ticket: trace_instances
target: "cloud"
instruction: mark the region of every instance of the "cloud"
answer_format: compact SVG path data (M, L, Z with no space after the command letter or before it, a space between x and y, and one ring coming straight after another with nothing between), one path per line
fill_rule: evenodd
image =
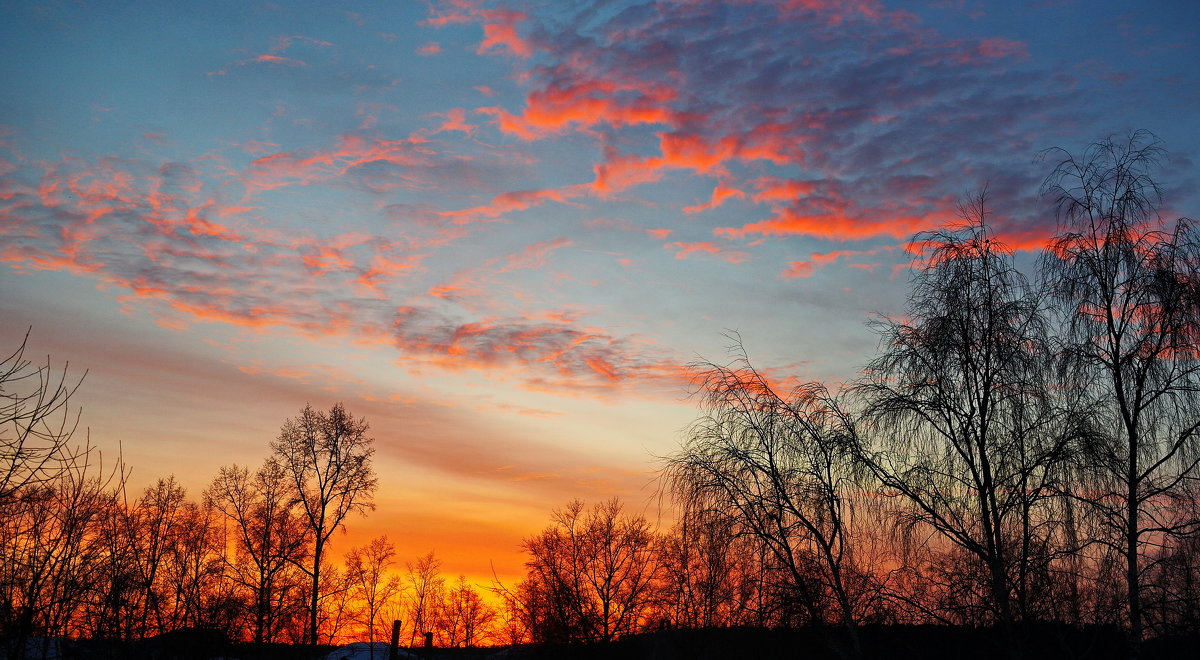
M477 267L458 271L449 280L430 289L428 294L440 299L450 301L462 301L468 298L482 298L490 292L495 293L499 275L521 270L531 270L544 268L553 252L571 245L572 241L564 237L539 242L527 246L520 252L486 260Z
M478 0L450 0L437 4L431 4L429 17L420 22L423 26L442 27L454 24L481 23L483 30L483 39L477 47L477 53L501 52L505 51L522 58L529 58L533 52L533 46L518 34L517 24L529 17L525 12L507 9L486 9Z
M331 47L333 43L302 35L277 36L267 52L236 61L210 73L210 75L227 75L235 68L250 66L256 64L261 64L290 67L308 67L308 62L299 58L285 55L291 50L298 46L302 50L315 54L321 50Z
M256 207L224 198L222 181L229 177L220 168L201 170L205 162L167 162L156 166L137 160L68 158L46 166L35 184L10 183L12 191L0 210L1 259L14 269L56 269L88 275L121 292L121 301L150 310L165 324L176 326L195 321L225 323L249 328L286 327L308 334L374 333L372 311L388 286L413 274L425 256L421 250L438 240L436 232L424 240L398 240L349 232L320 236L312 232L283 232L257 223Z
M517 23L527 18L527 14L518 11L504 10L480 11L483 20L484 38L477 48L477 53L485 53L505 48L513 54L523 58L531 57L533 50L531 44L520 37L517 31Z
M685 214L691 214L713 209L720 206L730 199L740 199L747 196L742 190L727 186L719 182L714 188L711 199L708 203L684 207L682 210Z
M455 224L465 224L498 220L510 212L521 211L540 205L547 200L567 204L580 205L570 200L583 194L584 190L579 185L563 189L519 190L504 193L493 198L490 203L458 210L442 212L439 216Z
M517 379L526 387L541 391L611 391L627 386L660 384L664 381L677 381L685 372L679 361L661 356L601 329L579 325L573 315L563 314L517 317L491 317L470 321L456 321L430 308L406 307L397 310L393 331L398 348L419 366L431 366L451 370L477 369Z
M390 302L394 284L420 271L428 243L346 231L320 236L306 232L295 234L249 222L249 207L233 206L212 190L214 172L198 170L195 164L172 162L153 168L141 162L67 160L48 169L38 185L16 189L4 202L5 222L1 257L13 267L66 269L88 274L124 292L121 301L153 312L167 326L199 322L224 324L261 332L276 327L314 336L342 335L380 341L391 328L393 343L406 363L447 370L478 370L520 380L528 387L541 390L601 393L668 382L678 374L676 363L659 350L581 323L574 314L528 313L517 316L488 316L458 321L431 309L403 306L398 313ZM558 237L530 244L432 292L449 301L471 288L493 294L499 275L544 269L554 253L574 244L570 238ZM351 169L363 154L392 153L393 146L342 140L336 152L292 154L252 162L253 172L284 172L299 179ZM533 191L502 196L498 203L514 209L556 194Z
M439 116L445 117L445 121L433 132L457 131L469 135L473 134L478 127L466 122L465 111L460 108L454 108Z
M294 185L308 185L350 175L368 183L368 187L383 189L413 183L415 174L410 170L420 170L432 163L431 153L424 145L425 140L415 134L400 140L389 140L350 134L339 136L335 144L324 150L278 152L255 159L242 181L254 189L270 189ZM381 174L368 168L388 166L387 174Z
M536 66L518 70L518 79L529 87L519 111L497 105L479 108L500 132L531 142L571 134L592 135L601 147L602 158L595 160L589 193L602 201L680 174L718 179L710 201L678 207L687 215L709 210L738 197L760 204L762 215L736 228L715 228L723 238L810 236L847 240L900 236L941 222L946 201L986 181L969 173L1029 162L1033 134L1048 129L1053 107L1066 108L1075 93L1048 74L1014 69L1014 64L1028 56L1024 44L1001 36L966 39L943 37L905 11L889 11L881 2L788 1L717 3L660 2L599 14L580 10L530 11L521 19L538 58ZM444 21L482 22L485 4L454 2L437 10ZM646 129L652 130L652 148L646 149ZM899 181L922 184L901 190Z
M274 116L202 154L147 155L147 149L181 149L169 139L140 147L138 158L73 153L30 162L11 149L0 157L0 258L15 270L60 269L88 276L173 325L197 321L302 332L352 334L395 346L402 360L449 369L481 369L534 387L605 391L617 384L673 379L676 369L668 351L598 327L614 319L599 313L587 323L552 316L559 307L520 287L551 268L593 285L632 263L649 274L685 258L765 265L772 274L802 278L834 262L867 267L878 246L954 220L954 198L990 180L1001 204L1019 205L1037 186L1026 165L1044 135L1093 126L1083 86L1066 74L1033 68L1025 45L1002 36L956 39L874 1L619 2L598 12L577 3L432 2L423 26L476 33L474 45L445 56L493 58L503 72L450 103L400 108L394 74L378 64L347 64L349 48L294 33L262 41L226 67L277 85L282 77L326 98L341 90L356 103L315 117ZM1021 249L1037 247L1053 229L1032 213L996 217L1002 239ZM463 38L458 32L416 48L428 56ZM603 266L585 262L586 254L606 254ZM833 244L813 253L814 240Z
M301 60L274 55L268 54L263 54L253 58L253 61L262 63L277 64L293 66L307 66L307 63Z
M519 115L498 107L482 107L478 112L495 116L500 131L531 140L571 130L587 129L600 125L617 127L665 123L672 119L673 113L666 104L675 97L675 91L665 85L648 85L629 78L602 80L589 79L585 74L576 79L569 78L530 93L526 98L526 107Z
M675 259L685 259L697 254L708 255L732 263L742 263L750 257L746 251L731 250L708 241L701 242L674 242L667 245L669 249L675 250Z
M830 264L843 260L849 261L861 257L878 255L884 252L888 252L902 249L904 246L890 245L866 250L837 250L825 253L811 253L808 260L792 261L780 275L784 278L806 278L812 276L818 270ZM860 267L873 268L878 264L849 264L853 267Z

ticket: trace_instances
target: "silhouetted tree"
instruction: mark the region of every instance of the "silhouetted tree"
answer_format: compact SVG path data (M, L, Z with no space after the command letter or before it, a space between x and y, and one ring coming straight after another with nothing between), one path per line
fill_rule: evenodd
M431 631L431 624L436 617L436 611L444 585L444 580L441 576L441 561L432 551L414 561L406 563L406 575L411 595L409 602L408 617L412 623L409 645L413 646L419 636Z
M338 644L354 622L361 618L363 604L354 598L353 589L353 581L347 571L328 561L321 571L320 610L318 617L318 631L329 644Z
M23 486L48 482L61 472L77 466L83 456L91 451L90 441L80 448L70 445L78 426L80 411L70 409L70 400L86 375L71 380L68 375L68 363L56 374L48 357L43 365L36 366L24 356L29 336L28 330L19 346L0 362L0 507L4 506Z
M166 479L159 479L156 484L146 489L128 518L139 578L141 614L136 634L139 638L166 632L164 613L170 606L168 602L168 590L163 583L163 573L171 550L177 539L178 512L185 502L185 492L172 475Z
M1149 132L1137 131L1121 142L1109 138L1091 145L1078 157L1062 149L1051 149L1046 155L1061 158L1042 190L1056 202L1060 231L1041 262L1044 276L1065 317L1066 345L1061 364L1064 382L1080 390L1093 426L1080 466L1087 490L1079 495L1099 519L1103 532L1098 540L1120 555L1124 564L1125 605L1135 657L1144 632L1144 595L1146 572L1152 550L1170 543L1173 537L1196 531L1198 520L1184 508L1172 506L1172 496L1197 473L1200 402L1200 236L1186 218L1167 224L1159 218L1160 189L1152 174L1164 154L1161 142Z
M106 474L90 438L72 446L80 414L69 405L83 378L71 379L67 364L56 373L48 356L40 367L24 357L30 333L26 333L19 346L0 361L0 639L6 640L5 652L12 657L22 657L29 637L70 634L87 609L90 586L98 580L97 567L101 565L101 523L110 507L108 486L120 470Z
M1015 640L1013 591L1019 586L1014 579L1031 557L1032 539L1044 534L1052 519L1037 510L1053 496L1068 437L1048 396L1050 389L1045 318L1033 289L1013 264L1012 254L987 231L986 193L981 193L959 208L965 224L918 236L916 252L925 260L914 277L907 320L884 319L877 324L884 341L882 353L870 362L855 393L863 403L860 463L886 490L900 496L899 516L906 530L931 529L978 560L986 574L988 603L1009 640Z
M226 565L225 576L250 592L252 616L252 639L257 643L277 641L283 619L289 616L300 593L292 572L303 562L311 538L293 495L288 470L274 457L270 457L252 475L246 467L232 466L222 467L205 494L205 500L230 523L231 546L223 555Z
M553 524L538 535L525 540L523 544L530 557L526 585L518 591L530 599L523 608L531 617L530 629L536 642L604 642L640 629L653 600L653 588L659 569L655 552L655 538L644 517L623 514L621 503L616 498L588 507L577 499L552 515Z
M11 658L22 658L29 638L66 635L75 632L74 626L83 613L102 564L101 521L112 500L106 479L98 467L87 462L67 460L51 479L24 484L5 506L5 515L0 516L0 638L8 641L6 650Z
M360 603L361 622L367 634L368 642L375 643L378 633L380 639L387 639L391 627L389 622L381 619L380 614L390 602L398 597L402 589L399 577L387 569L394 564L395 548L385 535L372 540L364 547L351 549L346 556L346 573L352 597Z
M460 575L457 581L450 587L444 590L442 602L438 609L437 626L442 646L451 648L476 646L484 637L496 615L494 610L486 603L473 586L468 583L465 575Z
M725 515L698 507L683 510L671 533L661 537L659 555L663 564L662 607L675 626L686 628L703 628L753 624L753 602L762 572L753 560L757 549L749 538L740 534L734 520Z
M311 579L307 640L312 645L318 644L318 621L322 582L321 575L327 547L333 534L352 511L364 512L373 508L371 501L377 482L371 464L373 439L366 436L368 425L364 419L354 419L339 402L326 414L306 405L297 418L286 420L278 437L271 445L274 455L287 471L311 533L312 550L309 554L311 562L304 567Z
M677 500L727 517L741 533L756 536L787 575L790 594L806 612L810 623L838 620L849 633L851 655L860 654L853 599L846 575L851 559L846 492L853 471L851 450L838 426L842 418L824 387L814 383L798 386L787 400L775 392L764 376L754 369L739 345L735 349L738 356L732 366L702 364L699 379L705 414L689 428L681 450L667 460L666 471Z

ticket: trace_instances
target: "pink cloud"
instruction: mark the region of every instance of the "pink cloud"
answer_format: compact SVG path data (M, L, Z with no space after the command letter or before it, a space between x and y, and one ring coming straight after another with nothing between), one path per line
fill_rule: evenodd
M477 0L448 0L436 6L430 5L430 15L421 21L422 25L439 28L454 24L481 23L483 28L484 38L476 49L479 54L506 50L519 57L526 58L532 55L533 46L518 34L517 24L528 18L527 14L518 11L498 9L484 9Z
M704 254L732 263L742 263L749 258L748 252L727 249L712 242L673 242L665 247L676 250L675 259L686 259L693 255Z
M540 391L589 391L599 393L642 383L671 383L677 387L687 375L686 368L674 360L648 357L635 346L602 330L580 325L567 316L490 317L463 323L455 323L426 309L408 307L398 310L394 330L397 344L405 354L418 356L421 364L451 370L481 370L504 373L509 369L519 369L527 387Z
M293 185L307 185L343 176L354 169L370 163L385 163L405 167L417 168L428 164L430 153L423 145L424 139L416 135L400 140L384 140L355 135L344 135L339 137L333 146L325 150L280 152L261 157L253 161L242 182L255 189L270 189Z
M786 278L806 278L811 276L818 270L839 260L848 260L864 256L873 256L885 252L904 249L899 245L891 245L867 250L837 250L825 253L812 253L808 260L790 262L787 268L779 276ZM849 267L872 268L878 264L853 264Z
M478 53L485 53L504 47L514 54L522 58L529 58L532 54L532 46L518 35L516 27L517 22L526 19L527 15L522 12L505 10L483 10L478 13L483 18L484 39L477 48Z
M524 210L541 204L546 201L553 201L565 204L579 205L571 198L578 196L585 191L581 188L576 186L563 189L526 190L507 192L494 197L490 203L455 211L446 211L438 215L456 224L464 224L483 221L495 221L508 212Z
M286 65L291 66L307 66L307 63L301 60L274 55L268 54L263 54L254 58L255 62Z
M998 37L996 38L986 38L979 42L976 50L981 56L989 58L1000 58L1013 57L1021 59L1029 58L1028 46L1025 43Z
M740 199L746 196L742 190L730 187L719 181L713 190L710 202L691 206L687 206L682 209L685 214L691 214L713 209L720 206L730 199Z
M440 116L445 117L445 121L433 132L457 131L469 135L473 134L478 126L466 122L465 111L460 108L452 108Z
M432 296L449 301L459 301L467 298L482 297L486 295L485 285L495 285L497 275L520 270L540 269L546 265L551 254L560 249L572 245L572 241L564 237L539 242L526 246L522 251L502 257L488 259L477 267L456 272L450 281L431 288L427 293Z
M498 127L501 131L529 140L563 132L569 129L587 129L599 125L622 126L668 123L674 119L674 114L667 104L677 93L668 86L645 84L633 79L593 79L580 72L572 80L553 83L528 95L525 109L518 115L498 107L478 108L478 112L494 116Z

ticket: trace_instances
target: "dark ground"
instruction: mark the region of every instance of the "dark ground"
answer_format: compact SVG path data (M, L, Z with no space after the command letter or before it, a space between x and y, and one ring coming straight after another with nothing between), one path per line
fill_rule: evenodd
M728 628L692 630L668 630L632 636L608 644L523 646L510 648L413 650L419 657L431 660L683 660L774 660L778 659L841 660L848 657L844 632L837 628L808 628L789 630ZM228 642L218 631L186 630L136 642L89 640L66 643L62 660L318 660L336 647L306 647L281 644L248 644ZM864 660L1007 660L1003 639L995 630L936 626L888 626L865 626L859 630ZM1041 623L1029 629L1023 647L1026 660L1121 660L1128 657L1126 642L1120 629L1105 627L1077 628ZM1141 660L1177 660L1200 657L1200 634L1188 637L1151 639L1143 644Z

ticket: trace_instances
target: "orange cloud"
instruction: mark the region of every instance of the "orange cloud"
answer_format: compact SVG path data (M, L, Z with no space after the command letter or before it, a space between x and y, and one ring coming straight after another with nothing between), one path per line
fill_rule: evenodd
M572 245L572 241L564 237L561 237L540 242L527 246L521 253L507 256L505 265L497 272L509 272L516 269L530 269L544 267L549 254L559 249Z
M570 128L586 129L603 124L617 127L643 124L672 123L674 114L667 104L676 97L676 91L665 85L655 85L634 80L592 79L581 77L576 80L552 83L529 94L526 99L526 109L518 115L498 107L478 108L478 112L495 116L497 125L501 131L529 140L562 132Z
M416 135L400 140L379 140L356 135L342 135L331 148L320 151L303 151L281 152L258 158L252 162L250 170L243 179L244 184L257 189L270 189L293 185L308 185L321 181L345 175L355 168L371 163L384 163L407 167L420 167L428 163L429 152L422 147L424 139Z
M494 280L495 275L523 269L534 269L544 267L551 252L573 244L571 240L561 237L532 244L517 253L498 258L489 259L476 268L461 271L455 274L451 281L431 288L427 293L443 300L454 301L469 297L480 297L485 294L481 282Z
M430 6L430 16L420 22L423 26L442 27L450 24L481 23L484 31L484 38L477 48L477 53L483 54L503 48L522 58L528 58L532 53L532 45L517 34L516 24L528 18L527 14L518 11L481 8L477 0L449 0L438 7Z
M698 205L691 206L687 206L682 209L685 214L692 214L719 207L726 201L733 198L740 199L746 196L744 192L738 189L726 186L723 182L718 182L714 188L710 202Z
M443 114L446 119L434 132L457 131L470 135L478 128L474 125L466 123L464 110L460 108L453 108Z
M776 237L803 235L834 240L856 240L884 236L900 239L905 239L918 232L934 228L955 220L958 216L943 207L919 215L906 210L884 208L853 211L843 204L814 212L808 212L791 207L777 209L770 218L744 225L740 228L722 227L714 230L715 235L733 239L741 239L753 235Z
M711 242L673 242L666 247L676 249L675 259L684 259L696 254L706 254L726 261L730 263L741 263L747 260L749 256L747 252L726 249Z
M765 124L754 127L744 135L716 137L690 131L658 132L660 156L621 155L607 149L605 160L594 165L595 179L591 185L594 191L602 195L624 190L636 185L658 181L668 169L690 170L700 174L727 175L726 163L733 161L747 162L766 160L778 164L799 163L803 161L803 152L800 146L807 138L789 133L787 127L779 124ZM714 199L710 204L691 207L692 212L712 208L743 192L722 186L714 191Z
M498 219L506 213L523 210L539 205L546 201L552 201L579 206L579 204L570 200L584 191L578 187L569 187L562 189L525 190L508 192L497 196L488 204L455 211L442 212L438 215L456 224L461 224Z
M610 155L606 160L593 166L595 177L591 187L594 192L602 196L638 185L659 180L662 175L661 168L664 161L660 158L646 158L635 156L622 156Z
M532 46L518 35L516 29L516 23L528 17L522 12L507 10L482 10L477 13L483 18L484 39L477 48L477 53L483 54L502 47L506 48L514 54L523 58L529 58L532 54Z
M802 180L785 179L774 177L762 177L754 181L754 185L759 191L752 196L753 201L762 203L791 202L798 198L814 194L818 182Z
M398 310L394 330L398 347L421 364L452 370L482 370L523 379L529 389L561 392L565 390L601 392L636 384L644 384L677 378L686 371L677 361L649 358L627 340L615 337L602 330L579 325L570 315L547 315L516 317L487 317L471 322L455 323L426 309L407 307Z
M780 276L786 278L808 278L821 268L842 259L850 259L862 256L872 256L883 252L904 249L899 245L891 245L868 250L837 250L825 253L811 253L808 261L792 261ZM871 268L876 264L847 264L852 267Z
M307 66L307 63L301 60L274 55L268 54L263 54L254 58L254 61L264 63L279 64L291 66Z

